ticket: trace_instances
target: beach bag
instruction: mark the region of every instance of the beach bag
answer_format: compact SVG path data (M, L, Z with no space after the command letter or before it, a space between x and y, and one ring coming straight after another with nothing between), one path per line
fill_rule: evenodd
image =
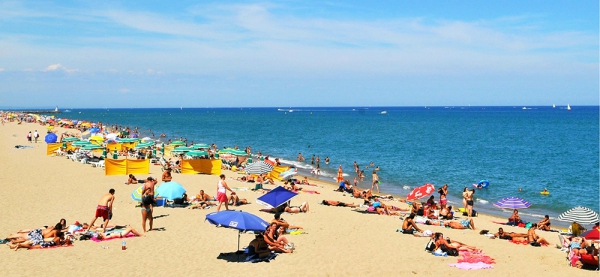
M431 240L426 244L425 249L426 251L430 252L434 251L436 246L435 245L434 241L432 240Z

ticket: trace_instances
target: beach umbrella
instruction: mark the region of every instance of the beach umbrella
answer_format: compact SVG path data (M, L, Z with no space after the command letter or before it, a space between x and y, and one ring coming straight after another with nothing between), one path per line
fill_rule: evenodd
M195 144L191 146L190 147L190 148L199 149L209 149L210 147L210 145L206 144Z
M248 154L244 151L230 148L226 148L226 149L221 150L220 149L219 154L229 154L239 156L247 156Z
M118 134L114 133L109 133L111 134L107 134L106 137L107 140L117 140L118 136Z
M278 186L267 193L256 199L257 203L270 208L275 208L289 201L289 200L297 195L297 193L293 192L282 187Z
M587 207L578 206L570 209L563 213L559 215L558 220L570 222L577 222L581 224L590 224L595 223L599 221L599 214Z
M72 146L77 147L81 147L87 145L92 145L92 143L88 141L76 141L72 143Z
M172 200L176 198L181 198L182 196L186 191L182 186L182 185L176 182L172 181L168 182L163 182L156 190L159 196L160 196L169 200Z
M92 128L89 129L90 133L99 133L100 131L100 129L96 127Z
M280 173L279 176L280 177L284 180L288 180L289 179L297 174L297 169L295 167L291 167L291 168L285 171Z
M600 230L598 229L593 229L588 231L586 231L579 236L589 240L600 240Z
M245 171L248 174L262 174L270 172L273 170L273 166L263 161L258 161L260 162L255 162L246 166Z
M185 155L192 157L197 157L208 156L208 153L205 151L195 150L191 150L193 151L187 151Z
M100 135L95 135L90 137L90 141L103 142L104 140L104 138Z
M123 138L119 140L119 142L124 143L130 143L139 141L139 139L137 138Z
M140 143L135 146L134 149L140 149L153 146L154 144L154 142L148 142L144 143Z
M223 227L238 230L238 249L239 251L240 238L240 234L247 231L260 232L265 231L269 224L264 220L257 216L247 212L231 210L227 210L223 211L210 213L206 215L206 220L210 223L218 227Z
M90 145L85 145L81 148L84 150L91 150L100 149L104 149L104 147L99 145L89 144Z
M337 183L343 182L341 181L344 181L343 173L341 164L338 169L337 178L336 177Z
M145 137L140 140L145 141L150 141L153 139L149 137Z
M169 145L180 146L186 145L186 143L182 141L174 141Z
M524 199L516 197L507 197L509 198L504 198L500 200L493 204L495 206L499 208L506 209L520 209L529 208L532 204Z
M195 149L189 147L179 146L181 147L177 147L170 151L173 153L181 153L191 151Z
M79 141L80 139L76 137L66 137L68 138L63 138L62 141L65 142L70 142Z
M48 143L54 143L56 142L58 138L56 134L52 133L48 133L45 137L45 142Z
M141 201L142 195L143 185L139 187L132 192L131 196L134 201ZM156 198L158 195L158 194L155 188L154 195Z
M425 197L430 196L435 190L434 185L432 184L426 184L424 185L416 188L411 191L408 195L406 200L409 201L416 200Z

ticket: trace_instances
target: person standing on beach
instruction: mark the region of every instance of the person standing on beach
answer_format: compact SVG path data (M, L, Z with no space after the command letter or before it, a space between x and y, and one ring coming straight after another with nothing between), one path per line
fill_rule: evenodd
M104 220L104 224L103 228L106 229L109 221L112 217L112 213L113 205L115 197L114 196L115 190L111 188L107 194L103 195L98 203L95 214L94 218L89 225L88 230L92 227L96 220L101 216Z
M468 189L466 186L463 190L462 194L463 198L463 206L466 213L467 207L467 197Z
M30 144L32 141L32 134L30 130L29 133L27 135L27 139Z
M153 215L154 193L154 188L157 182L154 178L148 177L142 189L142 207L141 211L142 215L142 221L143 231L146 232L146 221L149 220L149 227L148 231L152 231L153 221Z
M230 189L225 181L225 175L221 173L220 178L220 179L217 185L217 195L216 197L219 204L217 208L217 213L220 209L222 204L225 204L225 209L228 210L228 198L226 193L228 189L231 193L231 195L235 195L235 192L234 192Z
M38 142L39 134L37 130L35 130L34 135L33 135L35 143L36 143Z
M380 183L378 175L376 170L373 170L372 173L372 185L371 190L372 192L375 186L377 187L377 193L381 192L380 191L379 184Z
M467 211L468 217L472 217L473 205L474 204L473 197L475 190L474 188L469 191L467 189L466 197L467 207Z
M440 206L440 210L446 209L445 208L447 204L447 199L446 197L448 193L448 185L444 183L443 187L438 190L438 191L440 195L440 200L439 202Z

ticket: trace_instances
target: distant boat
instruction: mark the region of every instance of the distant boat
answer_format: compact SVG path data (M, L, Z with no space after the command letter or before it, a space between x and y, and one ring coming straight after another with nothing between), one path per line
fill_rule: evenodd
M290 109L289 112L291 113L295 110L292 109Z
M55 112L58 112L58 107L56 105L55 109Z
M387 114L387 111L385 110L383 110L379 113L382 114Z
M524 107L521 108L524 110L526 110L528 108L524 106Z
M567 110L571 110L571 108L569 104L567 106Z
M552 107L555 108L556 108L555 104L553 104Z

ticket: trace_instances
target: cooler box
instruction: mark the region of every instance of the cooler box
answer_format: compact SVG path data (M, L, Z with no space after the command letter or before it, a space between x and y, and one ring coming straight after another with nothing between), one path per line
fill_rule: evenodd
M156 204L155 206L163 206L164 208L166 201L166 199L162 198L161 199L157 199L155 200Z

